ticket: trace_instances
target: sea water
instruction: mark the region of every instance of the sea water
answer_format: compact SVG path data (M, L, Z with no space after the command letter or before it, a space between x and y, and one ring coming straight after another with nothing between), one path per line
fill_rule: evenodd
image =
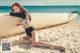
M70 13L74 11L80 12L80 6L22 6L29 11L31 13ZM11 12L12 7L10 6L0 6L0 13L7 13ZM80 17L79 15L78 18Z

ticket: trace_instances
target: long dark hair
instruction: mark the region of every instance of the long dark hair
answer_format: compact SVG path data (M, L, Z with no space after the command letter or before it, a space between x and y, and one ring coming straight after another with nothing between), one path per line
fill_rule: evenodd
M30 21L31 21L31 16L28 12L23 6L18 3L14 3L12 6L12 11L14 11L13 8L13 6L18 6L20 8L21 12L27 13Z

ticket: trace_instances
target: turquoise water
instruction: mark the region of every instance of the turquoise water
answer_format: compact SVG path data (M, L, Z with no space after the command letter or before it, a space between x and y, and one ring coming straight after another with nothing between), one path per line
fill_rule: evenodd
M26 8L29 12L34 13L66 13L74 11L80 11L80 6L24 6L24 8ZM0 13L6 13L11 12L11 6L0 6Z
M22 6L25 8L30 12L33 13L69 13L75 11L80 12L80 6ZM11 12L11 6L0 6L0 13L7 13ZM80 18L80 16L77 17Z

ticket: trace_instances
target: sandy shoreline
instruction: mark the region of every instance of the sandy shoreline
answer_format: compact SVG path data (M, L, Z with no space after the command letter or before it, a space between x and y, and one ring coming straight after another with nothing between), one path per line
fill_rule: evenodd
M78 20L73 20L75 21L70 21L72 22L68 23L62 25L54 26L47 28L43 28L45 29L38 30L39 34L39 41L42 42L43 42L54 45L60 45L65 47L69 49L69 51L68 49L66 53L80 53L80 21ZM52 50L48 48L38 47L40 48L36 47L28 47L30 46L26 44L22 44L20 45L16 45L12 47L12 52L9 53L60 53L60 51L58 50ZM11 40L12 42L16 42L12 44L15 44L16 43L19 37L24 36L25 36L25 33L20 34L16 35L15 35L11 37L6 38L4 39ZM2 52L0 52L0 53L4 53Z

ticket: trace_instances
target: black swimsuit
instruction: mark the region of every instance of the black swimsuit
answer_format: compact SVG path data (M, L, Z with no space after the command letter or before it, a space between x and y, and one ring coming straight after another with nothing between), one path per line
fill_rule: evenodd
M27 34L27 35L32 37L31 32L36 29L32 26L30 26L30 27L25 29L25 30Z
M11 12L10 15L12 16L16 16L21 18L24 19L26 18L26 14L24 12L16 13ZM25 29L25 30L27 34L27 35L32 37L31 32L36 29L32 26L30 26L30 27Z

